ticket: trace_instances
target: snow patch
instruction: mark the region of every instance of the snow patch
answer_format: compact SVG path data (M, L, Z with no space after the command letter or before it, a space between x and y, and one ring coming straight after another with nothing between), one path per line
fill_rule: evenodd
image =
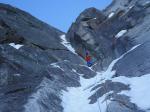
M134 7L134 6L133 5L128 8L131 9Z
M122 37L126 32L127 34L127 30L122 30L115 36L115 38L119 38Z
M150 74L146 74L148 75L144 75L140 77L136 77L130 78L123 76L115 78L111 81L116 82L120 82L127 85L130 85L131 90L127 91L123 91L119 94L123 94L129 96L131 100L131 102L137 104L137 106L141 108L141 109L148 110L150 107L150 86L148 86L150 82Z
M115 76L116 71L113 71L113 68L115 64L127 54L132 51L136 49L137 47L141 45L142 44L139 44L133 47L128 51L118 58L114 60L113 60L109 66L106 71L101 72L97 72L97 74L101 76L97 81L99 81L95 83L97 83L95 86L99 84L105 83L106 80L111 80L113 76L114 74Z
M54 68L58 68L62 70L63 72L64 70L58 65L56 64L58 63L53 63L51 64Z
M113 12L111 12L108 16L108 18L112 18L113 17L115 13Z
M23 45L12 43L8 44L16 49L20 49Z
M85 74L80 74L74 69L72 69L72 71L78 74L78 75L83 77L84 75Z
M71 46L70 42L68 42L65 35L61 35L60 37L62 41L61 44L62 44L70 51L75 54L76 54L75 49Z
M103 74L102 72L102 79L109 80L111 80L112 77L115 73L116 72L112 70L114 65L127 54L132 51L136 49L137 47L141 45L142 44L139 44L133 47L128 51L122 55L118 58L112 61L108 68L107 69ZM101 73L100 72L100 74L101 74Z
M85 79L81 77L80 78L81 87L75 88L74 87L68 88L68 92L64 91L62 91L62 105L64 108L64 112L97 112L101 111L98 109L101 109L102 112L105 112L107 107L105 101L104 103L105 97L105 95L98 99L98 100L100 104L97 103L93 104L89 104L89 102L90 102L88 98L92 95L91 90L90 88L89 88L85 90L85 88L92 84L94 84L96 81L96 76L93 78L89 79ZM99 107L100 105L100 108Z
M54 85L52 85L50 80L46 78L44 78L41 83L37 88L37 91L33 94L30 96L28 101L25 105L25 107L24 105L25 111L23 112L39 112L44 111L43 106L39 103L47 99L48 100L50 92L51 93L56 94L55 90L53 89L52 89ZM46 107L48 104L48 102L46 106L46 102L45 105Z
M90 100L88 98L95 93L96 93L99 88L95 90L91 91L93 87L94 87L99 84L104 83L104 81L108 80L108 79L112 80L112 77L115 73L115 71L112 71L113 66L118 62L118 60L122 59L126 54L132 51L137 48L140 44L135 46L127 52L118 58L113 61L112 62L109 66L107 70L105 71L99 72L98 71L96 76L90 79L85 79L81 77L80 76L80 81L81 87L76 87L78 88L73 87L67 88L67 91L62 91L62 105L64 108L64 112L106 112L107 106L110 102L109 100L105 101L106 96L113 93L113 91L110 92L105 94L101 97L97 99L97 102L93 104L89 104ZM72 70L75 72L76 72L76 70Z
M20 74L12 74L15 76L20 77L22 75Z
M74 69L71 70L76 73L78 72Z

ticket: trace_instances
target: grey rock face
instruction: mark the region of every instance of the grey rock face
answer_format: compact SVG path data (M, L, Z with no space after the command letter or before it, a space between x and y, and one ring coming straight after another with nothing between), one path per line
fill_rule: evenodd
M61 104L61 91L66 89L66 87L76 87L80 86L79 79L79 75L75 72L75 70L82 73L85 72L84 68L79 65L84 63L82 59L76 55L71 52L62 45L60 37L64 33L44 23L25 12L13 7L4 4L0 4L0 100L0 112L35 112L33 111L40 112L62 112L63 108ZM20 44L24 46L17 49L9 45L11 43Z
M71 43L74 48L75 48L77 53L83 57L85 56L85 50L90 51L91 55L92 55L96 58L94 59L100 59L103 56L102 51L99 56L96 51L100 50L99 49L100 40L97 36L96 32L95 32L98 27L98 25L102 23L106 18L103 14L103 13L98 10L94 8L89 8L82 12L78 18L77 19L75 23L73 23L67 34L67 38ZM101 57L100 56L101 54Z
M150 57L149 54L150 56L150 50L149 52L150 46L150 42L147 42L143 44L136 49L132 52L128 54L122 59L119 61L118 62L114 67L114 70L116 70L116 75L114 76L121 76L134 77L138 77L149 73L150 72L149 65L150 67L149 63L150 65L149 61ZM133 60L135 61L132 61ZM126 66L127 65L129 66Z
M77 19L75 23L73 23L69 30L67 34L67 38L75 48L77 53L83 57L84 55L85 57L85 50L89 51L93 58L93 60L97 62L99 66L98 68L94 67L96 71L99 67L100 69L107 67L112 60L118 57L127 51L132 47L135 45L149 41L149 36L148 38L149 32L149 5L148 0L146 1L141 1L143 0L138 1L134 0L130 1L126 1L116 0L107 9L102 12L97 11L96 9L90 8L82 12L78 18ZM127 30L127 33L120 38L116 39L115 36L122 30ZM115 11L113 16L110 19L106 13L111 13L110 10L111 10ZM125 7L118 7L122 5Z
M71 43L74 47L79 55L84 56L86 50L88 50L96 62L96 64L92 67L96 71L106 70L108 66L112 60L119 57L128 51L134 46L140 44L142 44L134 50L127 54L121 59L117 62L113 68L116 72L113 78L121 76L132 77L138 77L149 73L149 34L150 34L149 29L149 20L150 5L149 0L114 0L114 2L102 12L97 14L97 16L93 16L92 9L88 9L82 12L77 19L75 23L73 23L69 30L67 34L67 38ZM129 85L125 85L121 83L115 82L111 82L110 80L106 80L104 83L93 88L93 90L98 89L95 94L90 97L90 103L95 103L99 97L106 96L106 99L103 101L111 101L106 109L110 112L145 112L142 110L135 104L130 102L130 98L124 95L119 95L118 93L124 90L130 90ZM123 34L118 38L115 37L122 29L128 31L124 34ZM114 13L112 17L107 17L112 13ZM112 91L114 92L108 95L106 94ZM101 21L98 24L97 21ZM106 85L107 89L104 88Z
M123 54L134 46L140 44L142 44L134 50L129 53L128 53L121 59L117 62L113 68L116 72L116 73L113 77L113 78L121 76L132 77L139 77L141 76L149 73L149 39L150 39L148 35L150 34L148 28L149 30L149 1L139 0L141 1L136 1L132 0L131 2L133 6L134 7L130 7L130 5L128 2L126 6L122 8L122 6L117 6L117 4L123 4L128 1L119 1L119 0L114 2L111 6L106 9L104 13L109 15L112 11L116 11L113 17L107 20L114 23L111 25L115 25L110 28L112 29L116 29L112 33L110 29L109 29L111 33L106 36L107 37L112 38L109 35L115 36L119 30L126 29L127 29L127 33L123 35L115 41L115 45L113 46L114 50L113 52L114 52L116 58ZM104 85L106 85L108 88L104 90L102 86L100 85L92 89L99 88L101 88L97 90L96 94L90 97L92 102L96 101L98 96L106 95L106 98L104 101L107 101L107 99L112 102L107 106L107 111L112 112L145 112L145 110L141 110L137 105L133 104L127 96L117 94L117 93L113 88L114 83L108 86L107 86L108 82L109 81L105 81ZM116 88L120 90L119 91L125 90L123 86L121 88L119 83L115 85L117 86L115 87L120 87L120 89ZM124 25L119 26L117 26L118 23L121 24L121 20L122 21ZM108 95L106 94L110 92L110 90L113 90L113 93ZM120 16L120 10L124 10ZM107 28L106 24L101 28ZM111 20L115 19L113 20L117 22L116 23ZM124 86L128 86L129 85L124 85ZM101 32L101 29L97 29L100 30ZM107 92L103 92L106 91L107 89ZM97 69L99 68L98 66Z
M127 106L129 105L125 105L127 104L123 102L117 102L119 101L115 102L117 101L112 101L109 105L107 109L107 111L112 112L117 112L115 111L120 112L145 112L141 110L137 110L139 109L134 105L134 107L131 107L131 105Z
M75 64L85 64L82 58L80 57L79 57L68 50L61 50L57 49L59 50L47 50L46 52L48 55L49 56L54 58L59 61L64 60L68 60Z
M76 50L77 55L69 51L66 47L61 44L60 36L64 34L64 33L44 23L25 12L4 4L0 4L0 112L63 112L62 102L61 97L62 91L69 87L80 87L79 78L81 76L87 79L94 77L97 71L106 70L111 61L125 53L134 46L138 44L142 44L134 50L128 53L116 63L113 69L117 72L112 78L121 76L132 77L138 77L149 73L150 51L149 52L150 46L149 38L150 30L149 22L150 14L150 5L147 0L114 0L114 2L107 8L103 11L94 8L90 8L83 11L69 29L66 35L67 39ZM96 91L89 99L91 104L96 103L98 99L104 95L106 96L104 102L108 100L110 101L107 107L107 111L112 112L145 112L135 104L131 102L129 96L118 94L124 90L130 90L130 86L119 82L114 82L110 80L106 80L105 82L94 87L91 92ZM89 51L90 54L95 65L90 69L85 66L85 62L83 58L85 57L85 51ZM24 46L19 49L16 49L9 45L9 43L21 44ZM115 36L122 30L126 30L127 32L118 38ZM111 12L115 12L112 17L108 17Z
M80 21L84 22L89 21L89 24L93 22L90 20L97 19L98 19L97 23L99 23L104 22L102 21L106 18L105 17L100 10L99 10L95 8L87 8L89 9L85 9L79 16L76 21L78 23L82 22Z
M2 32L1 34L0 43L10 43L14 42L14 43L33 44L39 46L44 49L53 48L57 49L56 48L64 49L66 48L62 45L58 43L60 42L59 36L64 33L44 23L30 15L25 12L20 10L16 8L14 8L8 5L0 4L0 32Z
M105 9L104 10L105 14L107 14L107 15L112 12L116 12L115 13L121 10L128 11L131 7L135 5L135 3L136 3L140 0L123 0L125 1L119 0L113 0L113 2ZM142 0L142 1L143 1L144 0Z
M90 97L91 101L90 103L95 103L98 98L103 96L103 95L112 91L116 93L114 94L121 92L121 90L129 90L129 87L128 86L121 83L116 82L112 82L109 80L108 79L105 83L98 85L91 90L93 91L98 88L101 88L99 89L94 93L96 94L94 94Z
M53 62L55 60L43 51L37 48L27 47L22 48L18 50L15 49L10 46L6 45L1 45L0 48L1 59L0 72L0 84L1 88L0 90L1 94L0 96L1 100L0 102L1 106L0 109L2 112L8 112L12 111L17 112L23 111L28 112L32 111L32 99L36 104L34 108L38 110L39 111L38 107L39 105L42 110L40 111L49 111L49 109L53 107L52 112L57 111L62 111L60 95L60 91L70 86L80 86L79 82L78 81L79 79L77 74L73 73L72 69L69 69L70 64L68 65L64 63L66 62L60 62L64 64L63 65L67 65L64 69L62 65L62 67L62 69L58 68L53 65L49 64ZM40 103L36 103L37 98L36 100L37 97ZM55 105L55 108L52 106ZM51 103L49 101L50 99ZM5 108L8 107L10 108Z

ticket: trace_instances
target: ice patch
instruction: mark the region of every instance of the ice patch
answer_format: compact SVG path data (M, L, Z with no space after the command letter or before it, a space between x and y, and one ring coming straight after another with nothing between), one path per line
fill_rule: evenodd
M12 43L8 44L16 49L20 49L23 45Z
M115 38L119 38L123 36L127 31L128 30L121 30L115 37Z
M71 46L70 41L69 43L66 39L66 36L65 35L61 35L60 37L62 41L61 44L62 44L70 51L75 54L76 54L75 49Z

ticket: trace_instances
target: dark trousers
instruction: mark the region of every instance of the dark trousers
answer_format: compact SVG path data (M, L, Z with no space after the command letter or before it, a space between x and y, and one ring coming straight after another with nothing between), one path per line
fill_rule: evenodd
M92 62L91 61L87 61L87 66L90 67L92 66Z

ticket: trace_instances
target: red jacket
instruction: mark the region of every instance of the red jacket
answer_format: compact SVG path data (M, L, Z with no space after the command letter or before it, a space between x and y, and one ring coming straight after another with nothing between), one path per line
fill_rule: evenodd
M91 56L86 56L85 59L87 61L91 61Z

